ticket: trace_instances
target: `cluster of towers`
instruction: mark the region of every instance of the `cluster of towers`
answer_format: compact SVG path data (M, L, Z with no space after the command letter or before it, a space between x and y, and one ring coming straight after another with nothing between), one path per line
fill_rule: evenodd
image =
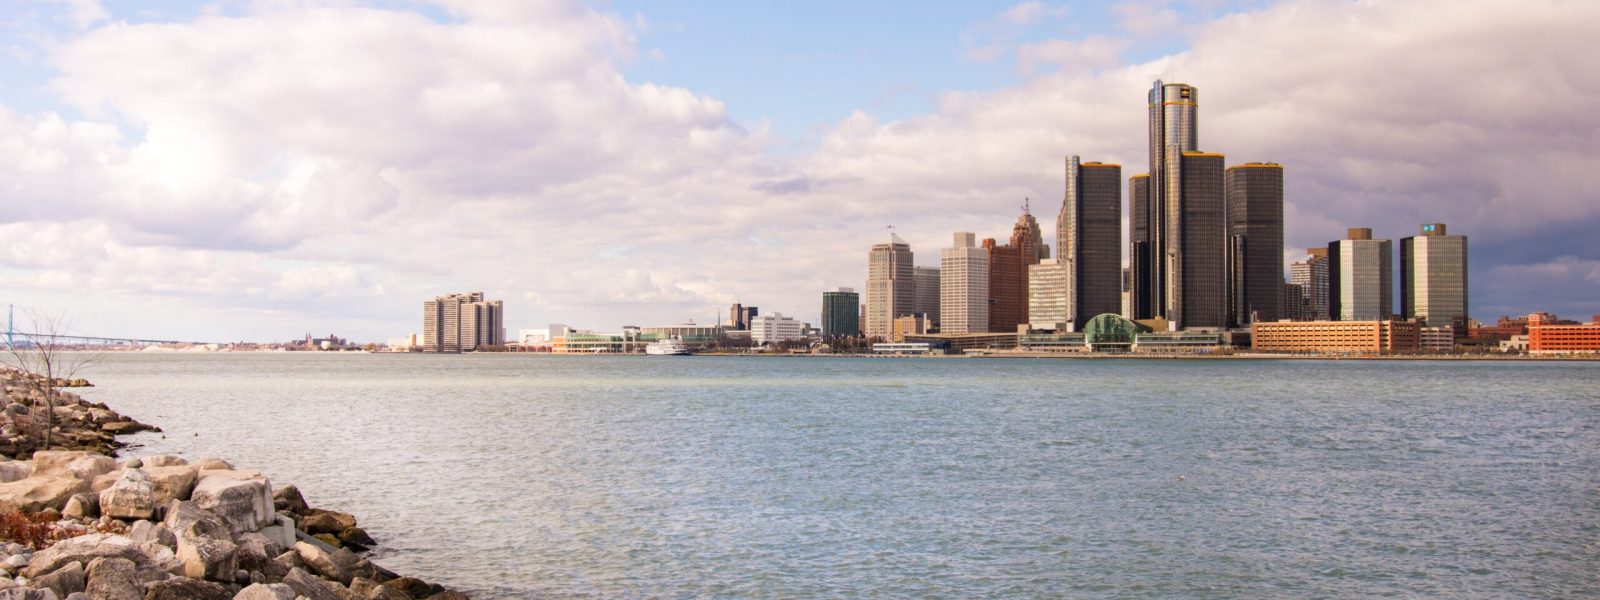
M1057 257L1053 258L1025 204L1008 245L998 245L992 238L978 245L972 232L956 232L952 247L941 250L939 270L914 268L910 246L896 236L870 250L864 325L868 337L892 337L899 319L922 315L946 334L1014 333L1020 328L1070 330L1101 314L1118 314L1166 331L1248 328L1252 322L1286 319L1364 320L1389 318L1393 311L1391 249L1357 234L1314 251L1308 265L1296 264L1291 284L1284 283L1284 178L1282 165L1265 161L1226 166L1224 154L1200 150L1197 87L1156 81L1148 95L1149 171L1127 178L1128 238L1123 242L1121 165L1066 158L1064 199L1057 219ZM1444 235L1443 224L1424 225L1423 235L1402 241L1403 314L1427 320L1430 306L1446 306L1433 320L1465 320L1465 237ZM932 302L929 285L938 286L937 302Z

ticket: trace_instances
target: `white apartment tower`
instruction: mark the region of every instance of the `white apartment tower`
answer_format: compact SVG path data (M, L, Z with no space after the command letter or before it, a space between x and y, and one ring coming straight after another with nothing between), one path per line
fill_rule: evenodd
M989 299L988 295L989 277L988 251L975 245L975 234L968 232L956 232L954 236L954 247L941 249L940 286L940 332L951 334L981 333L987 331L989 318Z

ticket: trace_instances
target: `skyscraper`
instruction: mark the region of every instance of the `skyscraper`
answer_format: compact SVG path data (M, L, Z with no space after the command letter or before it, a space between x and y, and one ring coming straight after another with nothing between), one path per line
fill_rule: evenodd
M1392 243L1388 240L1373 240L1371 228L1350 228L1346 239L1331 242L1328 249L1329 263L1329 310L1334 320L1349 321L1372 321L1388 319L1393 315L1393 260Z
M1121 314L1121 205L1120 198L1121 166L1096 162L1080 163L1078 156L1070 156L1066 162L1065 196L1057 221L1057 252L1067 272L1066 283L1073 313L1067 320L1080 325L1101 313ZM1029 314L1030 323L1039 322Z
M1228 229L1229 326L1243 328L1256 320L1277 321L1282 316L1283 278L1283 173L1281 166L1273 163L1248 163L1228 168L1225 175Z
M1333 320L1329 310L1329 285L1330 279L1328 253L1328 248L1311 248L1307 250L1308 256L1305 260L1293 263L1290 267L1290 283L1300 286L1303 296L1299 318L1306 320Z
M940 269L936 267L913 267L913 273L916 286L914 313L924 314L930 328L936 327L940 320Z
M892 326L894 318L913 313L915 304L915 283L913 265L913 254L908 244L892 232L887 243L875 244L869 252L869 267L867 289L866 336L887 339L892 335Z
M860 296L852 288L842 287L834 291L824 292L822 300L822 330L825 337L857 336L861 334L859 318L859 308Z
M1008 244L999 246L993 238L983 240L983 247L988 257L989 280L988 285L989 304L987 332L1014 333L1019 325L1026 322L1026 268L1021 248Z
M940 290L941 332L953 334L979 333L987 331L989 317L989 260L987 250L974 246L975 235L969 232L956 232L953 247L941 249Z
M1129 243L1129 265L1127 278L1128 310L1125 316L1131 319L1148 319L1155 316L1155 296L1153 288L1155 265L1153 243L1151 236L1152 224L1149 213L1150 186L1151 178L1149 174L1138 174L1128 180Z
M1177 200L1168 206L1168 235L1173 243L1167 247L1166 287L1166 317L1174 329L1226 327L1226 282L1224 157L1221 153L1185 152L1173 162L1178 168L1167 172L1168 187L1164 190L1170 200Z
M1431 326L1452 326L1457 336L1465 334L1468 315L1468 244L1466 236L1448 234L1444 223L1422 224L1420 235L1402 238L1400 249L1401 272L1400 276L1402 317L1418 319Z
M1149 176L1130 179L1130 215L1136 218L1132 243L1144 243L1144 252L1133 247L1133 284L1136 318L1165 317L1179 326L1182 306L1174 297L1182 293L1181 284L1170 280L1175 276L1181 277L1184 246L1180 227L1182 204L1182 165L1184 153L1198 151L1198 89L1185 84L1167 84L1157 80L1147 96ZM1148 313L1139 315L1141 307L1148 308Z

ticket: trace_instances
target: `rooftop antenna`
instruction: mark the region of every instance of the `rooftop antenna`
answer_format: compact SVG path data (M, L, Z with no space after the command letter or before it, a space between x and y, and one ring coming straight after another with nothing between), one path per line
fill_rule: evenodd
M1029 214L1030 206L1030 198L1025 197L1024 203L1022 208L1024 214Z

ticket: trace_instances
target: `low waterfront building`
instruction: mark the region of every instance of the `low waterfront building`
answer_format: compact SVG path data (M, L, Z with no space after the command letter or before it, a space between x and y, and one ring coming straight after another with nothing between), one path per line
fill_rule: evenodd
M1507 339L1499 342L1499 350L1504 353L1527 353L1529 350L1529 335L1513 335Z
M906 335L904 341L908 343L928 343L937 348L945 348L958 351L981 350L1000 350L1011 349L1017 346L1019 336L1015 333L991 333L945 334Z
M569 330L560 335L551 339L551 352L557 354L592 354L641 353L646 345L656 340L654 336L647 337L632 331L625 331L618 333L605 333L582 330Z
M653 340L676 339L683 341L686 345L693 349L704 348L707 344L718 341L725 335L726 327L718 325L699 325L691 323L654 327L643 327L639 335L649 337Z
M1086 352L1091 350L1086 341L1086 334L1079 332L1058 331L1032 331L1019 335L1018 346L1024 350L1036 352Z
M874 354L928 354L932 349L932 344L925 342L918 342L914 343L904 342L892 342L888 343L873 343L872 350Z
M1450 326L1424 326L1419 328L1419 346L1421 351L1428 352L1452 352L1455 348L1454 329Z
M1420 350L1420 327L1416 322L1392 319L1362 321L1282 321L1253 323L1251 327L1252 349L1263 352L1330 353L1412 353Z
M752 344L759 346L803 339L805 335L805 325L790 317L785 316L780 313L774 313L765 315L759 315L750 319L749 328Z
M1130 350L1137 353L1209 353L1218 351L1227 345L1223 333L1211 331L1157 331L1138 333Z
M1600 315L1595 315L1592 322L1583 324L1555 324L1560 321L1545 313L1536 313L1528 316L1528 351L1533 354L1600 353Z

